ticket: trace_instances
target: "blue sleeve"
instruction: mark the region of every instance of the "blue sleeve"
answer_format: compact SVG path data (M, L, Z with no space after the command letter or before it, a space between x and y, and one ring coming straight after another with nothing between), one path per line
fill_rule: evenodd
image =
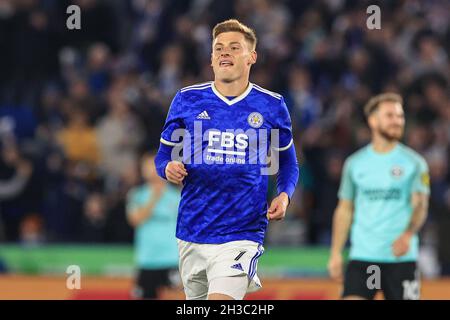
M177 132L177 129L183 129L183 132L185 127L183 119L183 113L181 92L179 90L172 101L161 135L160 141L165 144L169 146L173 146L179 142L182 135L182 132Z
M280 103L277 109L276 120L274 129L278 129L278 134L279 138L278 141L271 141L272 146L274 150L280 151L287 150L292 145L293 141L292 127L291 120L288 110L287 106L283 98L281 98Z
M166 144L160 142L160 146L157 153L155 157L155 165L157 173L161 178L166 179L167 179L165 173L165 169L167 165L171 160L171 157L172 147Z
M272 147L273 150L279 153L279 169L277 177L277 190L279 195L282 192L286 192L291 199L298 181L299 175L299 170L293 138L291 120L286 103L281 96L280 103L277 109L278 111L276 115L276 124L274 129L278 129L278 141L271 141Z
M277 177L277 190L279 195L282 192L286 192L290 199L291 199L296 187L298 181L299 175L299 168L297 160L295 147L293 143L287 150L279 152L279 169Z
M160 146L155 158L155 164L158 175L163 179L167 179L165 173L165 169L167 165L171 160L172 147L179 143L183 132L177 132L178 129L182 129L184 133L185 126L183 120L183 113L181 92L179 90L171 102L171 104L161 135L160 142Z

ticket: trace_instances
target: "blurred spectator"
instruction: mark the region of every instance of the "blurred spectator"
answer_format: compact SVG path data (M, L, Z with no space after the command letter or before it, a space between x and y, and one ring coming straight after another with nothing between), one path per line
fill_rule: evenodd
M20 241L23 246L37 246L43 244L45 240L42 218L37 214L28 214L22 221L20 227Z
M83 215L80 240L83 242L93 243L100 243L105 242L106 238L106 222L107 216L105 200L101 193L91 193L87 198L84 205Z
M100 43L96 43L89 48L88 55L88 60L87 65L89 76L88 75L90 89L93 94L98 95L104 92L104 90L108 87L110 79L109 69L110 67L110 54L109 49L105 45Z
M416 53L414 56L414 61L411 61L413 69L413 71L416 75L420 75L431 72L441 70L446 67L448 56L440 46L437 40L432 33L426 34L419 34L414 44L416 47Z
M0 231L4 232L4 235L0 235L5 241L17 241L19 236L19 228L20 222L23 217L25 208L22 206L18 207L14 206L17 201L26 196L26 187L30 180L33 170L33 166L31 162L23 158L18 149L16 144L12 142L8 142L4 141L1 150L2 156L0 160Z
M324 160L325 172L321 180L316 181L317 185L315 189L315 196L316 202L312 211L309 223L309 239L310 243L315 243L329 246L331 242L332 215L337 204L337 195L339 188L344 158L341 152L335 151L329 151Z
M73 105L82 110L88 117L89 122L92 123L96 121L103 112L103 107L95 96L91 94L91 90L99 90L98 95L102 89L98 88L92 88L89 86L93 86L97 85L99 87L106 85L101 83L101 79L102 80L106 81L106 79L102 79L102 76L107 77L107 75L99 71L98 75L98 83L94 84L92 78L90 79L91 83L87 83L89 82L83 78L78 77L70 80L68 88L68 103L64 105L64 112L69 113L72 111L67 108L73 108ZM95 75L90 74L91 78Z
M176 45L169 45L162 51L161 58L161 62L158 74L158 80L159 88L164 96L168 97L172 97L181 86L181 82L183 59L183 52L180 46Z
M71 177L66 171L67 164L63 154L57 150L49 150L47 157L46 157L43 171L46 178L43 182L43 187L45 191L43 198L43 203L42 212L44 220L47 242L73 241L79 232L79 227L80 223L82 202L83 196L77 195L71 187Z
M91 127L88 121L88 117L86 113L75 105L74 108L69 110L68 121L67 125L58 133L58 140L62 147L68 160L72 162L75 166L79 163L84 163L90 167L94 167L100 163L100 156L96 133L93 127Z
M292 118L300 129L305 129L318 120L322 112L322 105L320 100L312 91L312 85L310 79L309 73L305 70L298 67L295 67L290 70L289 76L288 89L285 95L286 102L292 109Z
M140 182L140 176L139 174L138 163L134 163L123 169L122 175L119 180L117 185L107 187L108 192L107 195L107 200L109 211L106 229L107 229L107 233L106 237L108 242L124 243L131 243L133 238L133 229L127 222L126 208L127 196L128 192Z
M6 166L15 166L15 174L11 179L7 180L2 180L0 183L0 199L2 200L13 197L23 190L31 174L33 168L30 162L24 159L21 159L15 146L3 146L2 151L2 164Z
M50 132L46 132L47 136L52 132L55 132L63 127L63 111L61 107L62 99L62 92L54 85L48 85L44 90L41 96L40 103L40 107L38 111L38 116L40 124L40 129L45 131L49 130Z
M76 0L72 3L80 7L82 14L82 28L76 32L66 31L64 35L67 40L65 40L78 47L85 49L91 44L95 42L100 42L104 43L114 52L119 51L120 31L121 21L116 14L114 7L106 2L98 0ZM62 5L65 13L65 9L70 4Z
M0 102L0 135L3 137L11 138L15 139L19 142L29 139L34 137L37 121L33 112L29 106L2 106Z
M109 111L99 122L96 127L98 140L102 157L102 163L109 174L117 178L119 178L129 166L137 164L137 155L144 138L143 131L141 124L135 115L131 112L130 107L124 99L122 89L113 87L110 92L108 97L109 107Z
M421 153L425 153L426 149L429 145L430 132L428 131L426 126L422 125L412 125L406 133L406 142L408 146Z
M129 222L135 229L135 259L138 270L138 275L136 281L136 286L133 292L134 298L156 299L161 288L170 285L170 273L178 267L178 248L175 236L177 215L181 192L157 176L154 160L154 153L143 155L141 162L141 173L145 183L131 190L127 197L127 217Z

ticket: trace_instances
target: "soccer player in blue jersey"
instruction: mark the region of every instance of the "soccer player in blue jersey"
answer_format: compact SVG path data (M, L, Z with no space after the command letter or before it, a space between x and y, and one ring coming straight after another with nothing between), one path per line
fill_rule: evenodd
M236 20L228 20L215 26L212 33L213 37L211 63L214 73L214 81L187 87L178 91L172 102L161 137L161 143L155 162L160 176L174 183L183 185L176 232L180 257L179 267L187 299L243 299L246 293L262 287L256 272L258 259L263 253L263 242L268 220L282 220L297 183L299 172L292 135L290 117L283 97L249 82L250 67L257 61L256 44L257 40L254 31ZM268 174L277 173L277 183L278 195L267 206Z
M429 184L428 166L424 159L416 152L399 142L403 134L405 122L401 96L393 93L385 93L374 97L368 102L364 109L372 134L372 142L353 154L345 161L339 193L339 202L334 215L331 254L328 266L331 277L338 280L344 278L344 287L342 297L346 299L373 299L378 291L382 291L386 299L420 299L420 284L416 264L418 253L418 232L426 219L428 206ZM349 231L351 244L347 268L344 277L342 272L343 266L342 251L347 240Z

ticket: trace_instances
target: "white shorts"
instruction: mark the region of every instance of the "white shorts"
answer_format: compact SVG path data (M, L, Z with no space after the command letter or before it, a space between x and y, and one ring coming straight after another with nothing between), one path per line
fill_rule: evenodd
M206 299L208 294L213 293L219 293L228 295L236 299L242 299L246 293L257 291L261 288L261 283L256 273L257 269L258 258L263 254L264 250L263 246L255 242L246 240L240 241L234 241L221 244L200 244L183 241L178 239L178 244L180 257L179 268L187 300ZM242 293L236 292L236 279L239 278L246 282L241 286L245 292ZM234 278L227 287L221 279L229 277Z

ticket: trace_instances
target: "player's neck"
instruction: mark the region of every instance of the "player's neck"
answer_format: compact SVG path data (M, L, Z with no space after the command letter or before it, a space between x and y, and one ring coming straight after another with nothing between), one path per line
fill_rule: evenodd
M372 139L372 144L373 150L377 153L387 153L391 151L397 146L398 142L397 140L388 140L382 137L374 135Z
M231 82L225 82L215 79L214 84L215 87L220 94L226 97L236 97L244 93L247 88L249 84L248 77L247 79L243 78L245 79L241 79Z

